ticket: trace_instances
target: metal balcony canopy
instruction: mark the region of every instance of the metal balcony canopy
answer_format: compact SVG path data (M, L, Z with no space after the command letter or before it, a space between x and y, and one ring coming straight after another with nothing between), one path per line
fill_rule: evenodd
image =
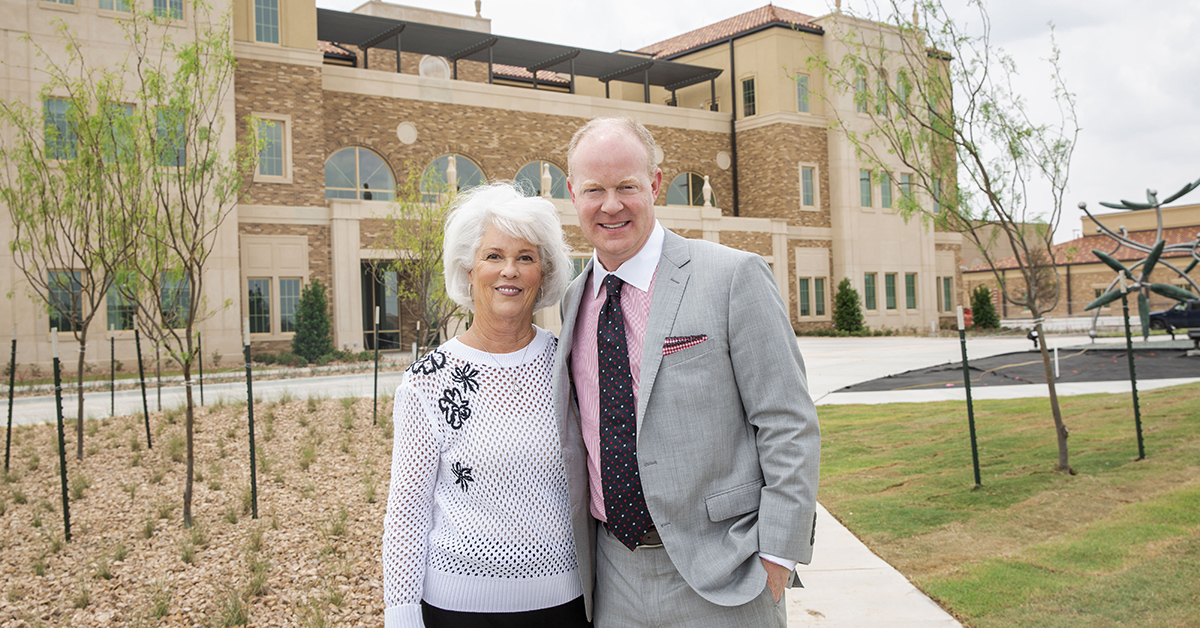
M674 90L713 79L722 71L710 68L650 58L646 56L604 52L446 27L318 8L317 13L318 39L361 48L378 48L431 55L444 57L450 61L466 60L510 65L525 68L532 72L546 70L596 78L606 81L614 80L638 84L648 84Z

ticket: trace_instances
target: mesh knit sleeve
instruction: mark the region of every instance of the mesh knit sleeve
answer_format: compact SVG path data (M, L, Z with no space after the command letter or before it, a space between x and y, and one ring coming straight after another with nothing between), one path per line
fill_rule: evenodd
M386 628L423 626L420 604L428 552L428 536L432 523L433 502L439 454L439 448L433 425L416 386L406 377L394 396L394 439L390 486L382 542L383 575Z

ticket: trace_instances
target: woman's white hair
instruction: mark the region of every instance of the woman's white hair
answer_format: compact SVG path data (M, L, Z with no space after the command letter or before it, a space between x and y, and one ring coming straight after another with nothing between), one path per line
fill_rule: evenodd
M476 254L486 231L493 225L508 236L525 240L538 248L543 276L541 291L534 304L534 312L559 302L571 279L571 264L557 209L550 201L540 197L526 197L510 182L496 182L489 185L477 187L457 197L447 219L443 244L443 264L446 289L449 297L471 312L475 312L468 274L473 268Z

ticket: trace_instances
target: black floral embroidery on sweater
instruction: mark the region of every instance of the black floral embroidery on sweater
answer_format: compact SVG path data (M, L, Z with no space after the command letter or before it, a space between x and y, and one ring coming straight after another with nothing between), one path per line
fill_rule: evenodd
M463 466L462 462L455 462L451 469L455 477L455 484L460 486L464 492L468 492L469 483L475 481L472 475L472 468Z
M438 402L438 407L442 411L446 421L452 428L456 430L461 428L466 420L470 418L471 412L469 405L469 401L459 389L455 388L444 389L443 395Z
M431 375L442 368L446 365L447 355L438 349L434 349L429 353L417 360L407 369L414 374L418 374Z
M479 389L479 383L476 377L480 372L472 365L468 363L462 366L454 367L451 375L452 379L462 387L464 393L473 393Z

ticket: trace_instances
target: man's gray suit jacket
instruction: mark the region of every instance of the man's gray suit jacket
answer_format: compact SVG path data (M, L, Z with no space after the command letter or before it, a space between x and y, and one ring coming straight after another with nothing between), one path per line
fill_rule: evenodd
M789 318L769 268L762 257L704 241L685 239L667 231L654 285L642 352L637 416L637 452L645 500L672 563L696 592L716 605L740 606L763 592L767 575L758 558L760 552L808 564L812 556L820 442L816 410L808 391L803 362ZM569 367L576 316L591 269L590 263L568 289L562 305L563 324L552 382L570 494L572 524L589 618L594 586L596 523L591 516L586 453ZM668 338L704 336L703 342L663 357Z

